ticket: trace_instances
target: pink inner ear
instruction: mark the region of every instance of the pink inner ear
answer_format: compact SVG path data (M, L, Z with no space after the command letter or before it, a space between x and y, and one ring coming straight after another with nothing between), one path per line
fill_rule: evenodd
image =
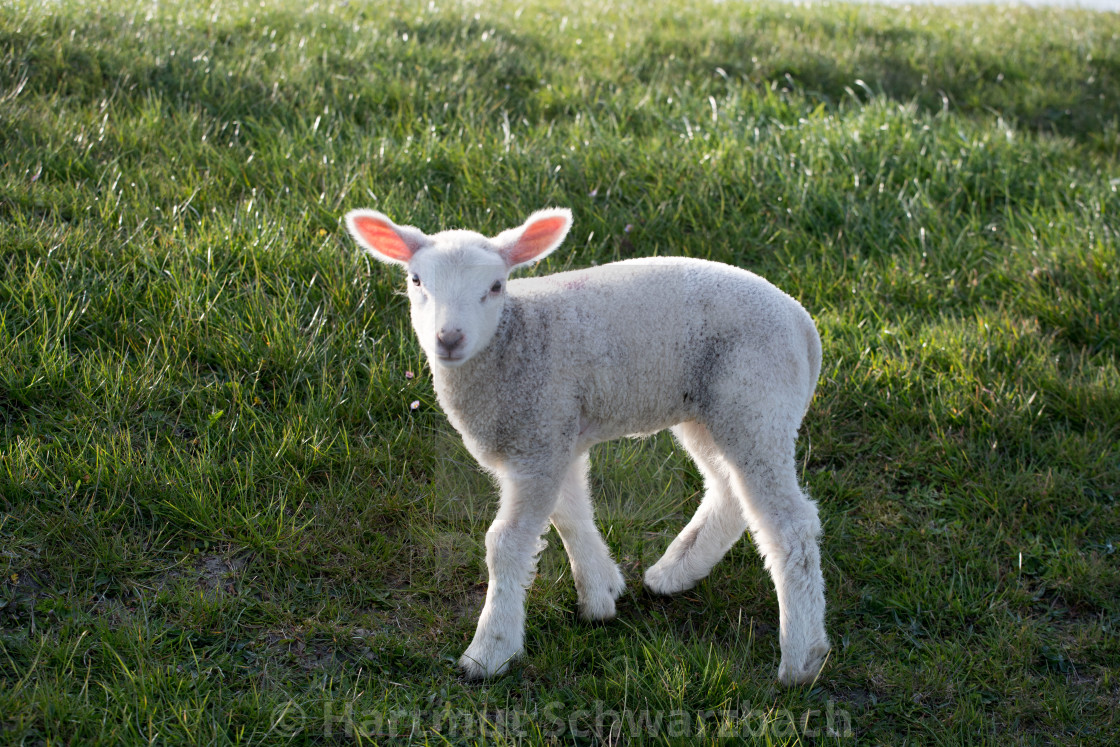
M567 223L566 219L562 217L547 217L535 221L527 227L517 241L509 250L507 254L507 261L511 266L530 261L550 247L564 231Z
M379 219L367 216L361 216L353 219L352 224L363 240L379 253L391 259L406 262L410 261L414 251L404 242L391 225Z

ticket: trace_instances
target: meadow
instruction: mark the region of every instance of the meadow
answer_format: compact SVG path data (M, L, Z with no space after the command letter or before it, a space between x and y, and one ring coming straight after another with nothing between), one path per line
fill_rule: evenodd
M1120 238L1120 15L1071 10L638 0L415 3L18 0L0 5L0 742L14 744L708 744L735 738L765 744L1107 744L1120 729ZM565 246L531 272L544 273L631 257L680 254L728 262L758 272L801 301L819 323L825 368L798 447L802 482L820 506L832 656L812 687L778 687L777 599L748 537L695 589L672 599L649 596L640 578L699 504L701 478L667 435L597 447L591 470L598 520L629 581L616 621L598 626L579 621L566 557L554 532L529 595L526 657L503 679L466 683L453 665L470 639L485 590L484 539L496 494L438 408L408 318L402 274L364 258L339 224L345 210L368 206L429 231L460 226L494 234L546 205L571 206L576 222Z

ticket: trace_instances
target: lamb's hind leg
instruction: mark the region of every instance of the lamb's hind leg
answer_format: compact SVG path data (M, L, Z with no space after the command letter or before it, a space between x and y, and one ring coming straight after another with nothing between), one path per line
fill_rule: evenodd
M559 498L551 516L551 522L559 534L569 558L579 601L580 614L587 620L605 620L615 617L615 601L625 589L625 581L594 522L593 511L587 483L588 457L584 453L569 466L561 486Z
M645 586L656 594L672 594L690 588L708 575L712 568L741 536L747 525L739 501L735 496L728 478L728 467L716 447L707 428L699 423L689 422L674 427L673 432L695 461L704 477L706 490L703 500L690 521L670 545L658 562L646 571Z
M720 444L731 468L731 483L740 499L755 541L775 584L779 603L781 662L778 673L779 680L786 685L813 681L830 649L824 625L825 601L818 543L821 529L816 506L802 491L797 482L794 448L795 431L754 432L751 438L743 439L744 429L736 431L739 441Z

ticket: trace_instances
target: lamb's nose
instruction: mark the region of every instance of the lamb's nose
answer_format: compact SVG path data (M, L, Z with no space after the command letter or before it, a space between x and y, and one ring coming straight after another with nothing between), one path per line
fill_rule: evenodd
M462 342L464 338L463 332L457 328L450 330L441 330L437 335L437 341L442 350L449 354L453 352Z

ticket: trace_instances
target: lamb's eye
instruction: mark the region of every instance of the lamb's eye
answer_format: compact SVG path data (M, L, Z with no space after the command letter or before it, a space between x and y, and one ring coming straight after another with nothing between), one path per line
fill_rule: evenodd
M495 281L491 287L489 292L496 294L500 293L502 289L502 285L501 281Z
M414 285L419 286L421 283L419 276L417 274L413 274L411 277L411 281Z

